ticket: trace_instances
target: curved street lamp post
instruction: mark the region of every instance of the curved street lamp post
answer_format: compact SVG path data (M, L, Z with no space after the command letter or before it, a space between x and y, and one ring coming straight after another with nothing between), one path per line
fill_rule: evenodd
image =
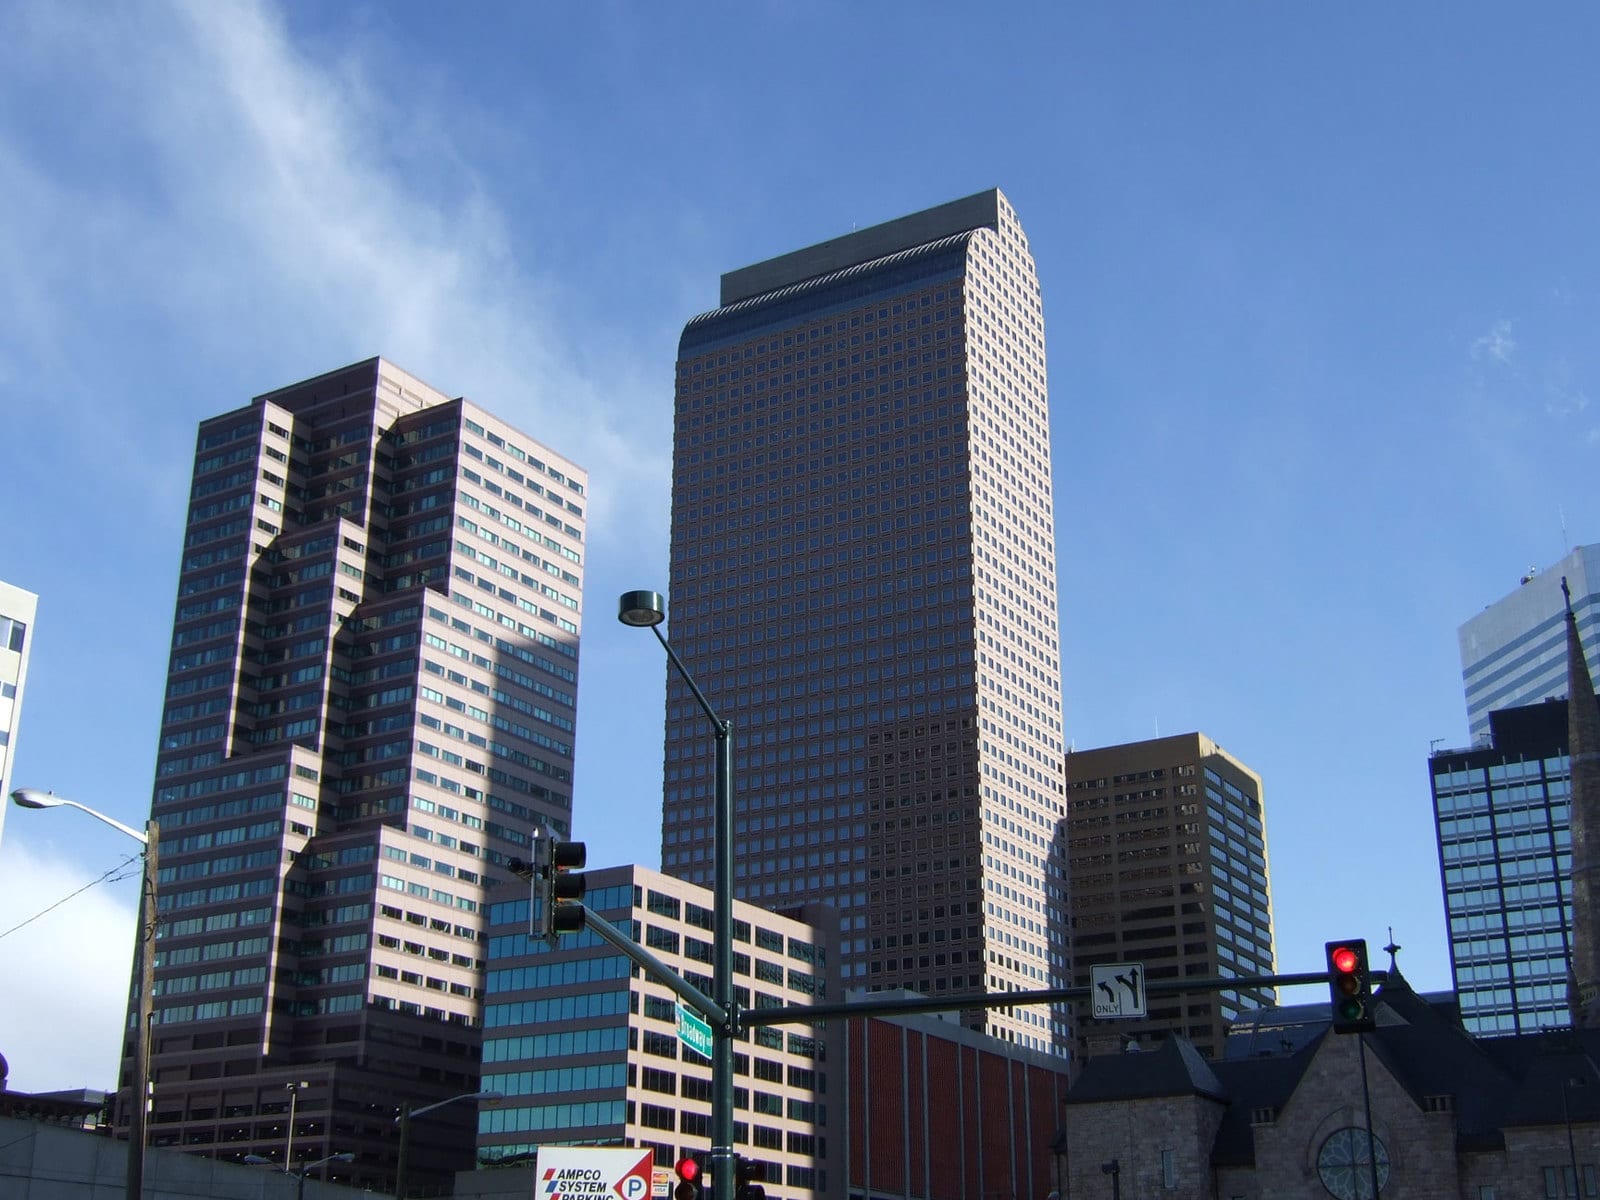
M486 1090L473 1093L462 1094L413 1110L409 1101L405 1102L399 1115L393 1119L393 1123L399 1126L395 1194L396 1200L405 1200L407 1150L411 1120L456 1102L471 1101L494 1104L505 1098L501 1091Z
M296 1192L297 1200L303 1200L306 1174L310 1171L334 1162L347 1163L353 1161L355 1156L353 1152L339 1152L303 1165L299 1171L293 1171L285 1164L282 1174L294 1176L297 1180ZM244 1155L243 1162L250 1165L274 1165L271 1159L253 1154Z
M297 1200L303 1200L305 1193L305 1180L308 1172L334 1162L347 1163L353 1160L355 1156L353 1152L343 1152L330 1155L308 1164L304 1164L296 1174L298 1178L296 1194Z
M733 990L732 951L733 847L733 723L720 719L658 626L667 618L664 596L649 590L625 592L619 599L619 621L628 627L650 627L714 729L716 745L713 881L713 982L711 999L723 1009L727 1021L712 1026L712 1075L711 1166L713 1173L713 1200L734 1200L735 1181L733 1036L738 1023Z
M130 1082L129 1135L126 1192L127 1200L142 1200L142 1192L148 1119L154 958L157 926L156 888L160 831L156 818L149 818L142 832L81 803L37 789L20 787L11 793L12 800L20 807L33 809L74 808L120 831L144 846L140 906L135 945L135 970L138 981L138 1002L134 1044L134 1071Z

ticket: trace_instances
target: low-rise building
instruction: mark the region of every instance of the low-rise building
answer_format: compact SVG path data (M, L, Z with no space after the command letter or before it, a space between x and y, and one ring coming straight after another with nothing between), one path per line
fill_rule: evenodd
M505 1101L480 1113L479 1170L531 1162L540 1145L650 1146L663 1170L685 1155L704 1156L710 1147L711 1064L677 1036L677 997L590 930L562 936L554 946L529 936L531 896L490 905L482 1088L504 1093ZM735 1052L735 1139L737 1152L768 1164L766 1191L771 1200L811 1200L841 1194L845 1090L828 1076L844 1058L828 1044L839 1026L794 1026L750 1029ZM734 993L740 1007L798 1006L837 998L837 914L830 906L809 906L792 918L737 901L734 907ZM586 904L708 994L712 993L712 899L708 890L637 865L588 871ZM498 1194L502 1180L461 1178L457 1194Z
M1068 1085L1068 1059L963 1027L956 1012L943 1016L854 1017L843 1022L845 1091L848 1097L849 1200L991 1200L995 1197L1042 1198L1063 1185L1058 1147L1061 1109ZM857 993L863 1002L884 1002L887 993Z

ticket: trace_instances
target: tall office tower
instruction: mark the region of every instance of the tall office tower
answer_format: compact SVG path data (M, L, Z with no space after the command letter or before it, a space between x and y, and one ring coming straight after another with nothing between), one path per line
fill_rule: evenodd
M4 828L4 810L10 807L9 798L12 785L12 763L31 648L30 635L37 609L37 595L0 580L0 835Z
M1521 586L1459 626L1458 635L1472 745L1484 745L1490 739L1489 714L1492 710L1528 705L1549 698L1567 696L1566 637L1561 579L1569 580L1572 604L1586 648L1591 678L1600 671L1600 544L1577 548L1547 571L1531 571L1523 578Z
M1074 963L1087 987L1091 965L1117 962L1140 962L1146 981L1274 974L1274 949L1262 782L1256 773L1199 732L1070 753L1066 759ZM1160 996L1147 1001L1148 1017L1095 1024L1081 1004L1077 1027L1079 1056L1108 1049L1094 1037L1103 1030L1118 1049L1125 1039L1182 1033L1207 1057L1222 1058L1227 1025L1244 1010L1276 1003L1273 989L1243 986L1232 990Z
M1571 788L1566 700L1552 701L1489 713L1490 742L1467 749L1444 749L1430 755L1429 766L1454 981L1466 1030L1478 1035L1525 1033L1569 1023L1567 977L1572 933L1570 815Z
M687 323L677 359L671 559L672 641L714 706L737 729L736 893L769 908L827 901L841 909L844 986L942 992L1051 986L1066 969L1055 836L1061 815L1061 698L1042 307L1029 245L1006 198L991 190L724 275L720 307ZM668 671L663 869L702 884L711 878L713 767L706 719L685 687ZM1041 1009L967 1013L966 1023L1038 1049L1065 1042L1066 1028Z
M477 1088L486 881L493 864L527 852L534 827L569 828L584 521L584 472L463 399L451 399L377 358L264 395L199 427L152 807L161 828L151 1142L213 1156L301 1162L352 1152L355 1161L328 1167L341 1178L384 1189L393 1183L394 1115ZM471 1106L453 1105L428 1118L455 1128L457 1153L414 1156L412 1179L437 1186L473 1158Z

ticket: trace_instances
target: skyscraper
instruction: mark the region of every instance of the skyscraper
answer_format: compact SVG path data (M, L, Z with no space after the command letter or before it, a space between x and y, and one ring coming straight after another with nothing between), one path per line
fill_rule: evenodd
M1086 986L1092 964L1139 961L1148 981L1274 974L1274 946L1262 779L1203 733L1193 733L1068 753L1066 759L1074 966ZM1183 1033L1207 1057L1221 1058L1228 1024L1245 1009L1273 1004L1273 990L1242 986L1236 990L1161 996L1148 1004L1148 1018L1100 1023L1080 1019L1076 1032L1081 1057L1105 1047L1090 1044L1091 1034L1106 1038L1119 1050L1122 1039Z
M1432 753L1429 766L1453 974L1465 1029L1478 1035L1525 1033L1570 1023L1567 982L1571 945L1571 781L1566 700L1554 700L1489 714L1489 743Z
M1572 595L1572 605L1587 652L1591 677L1600 671L1600 545L1579 547L1546 571L1529 571L1518 588L1460 625L1458 635L1471 741L1477 746L1487 742L1490 735L1488 714L1493 710L1529 705L1548 698L1567 696L1566 634L1561 579L1567 579Z
M4 810L10 807L12 763L31 649L30 635L37 608L37 595L0 580L0 834L4 827Z
M390 1185L397 1106L430 1104L477 1088L486 878L496 862L527 853L532 829L569 830L585 501L582 470L463 399L451 399L377 358L264 395L200 426L184 543L152 812L162 825L151 1142L234 1159L247 1153L297 1162L353 1152L354 1163L329 1169L360 1184ZM427 1118L457 1136L421 1137L410 1170L418 1184L471 1162L473 1111L457 1104Z
M723 275L720 307L687 323L677 358L670 586L673 643L716 708L737 730L736 890L741 897L774 909L830 901L842 912L841 963L846 988L908 988L927 993L1050 986L1064 976L1067 948L1060 920L1061 696L1042 305L1029 244L1008 201L994 189ZM711 878L712 759L704 717L687 689L669 672L662 865L667 872L704 884ZM967 1013L965 1023L1037 1048L1065 1044L1065 1026L1038 1009Z

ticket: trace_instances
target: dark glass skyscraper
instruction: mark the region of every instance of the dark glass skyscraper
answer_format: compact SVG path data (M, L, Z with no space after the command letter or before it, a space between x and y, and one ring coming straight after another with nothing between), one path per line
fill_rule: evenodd
M1064 978L1067 946L1061 926L1062 722L1045 351L1040 295L1028 242L1005 196L991 190L724 275L720 307L687 323L677 361L670 589L673 642L720 714L737 728L737 894L773 909L826 900L842 910L841 968L846 988L906 987L936 995L990 987L1045 988ZM711 879L712 753L703 713L670 671L665 754L664 870L699 883ZM1065 1044L1065 1025L1039 1009L967 1014L966 1023L1039 1048Z
M1522 1033L1569 1023L1567 976L1572 932L1570 821L1571 784L1566 700L1490 712L1488 746L1437 752L1429 760L1453 971L1465 1028L1478 1035Z

